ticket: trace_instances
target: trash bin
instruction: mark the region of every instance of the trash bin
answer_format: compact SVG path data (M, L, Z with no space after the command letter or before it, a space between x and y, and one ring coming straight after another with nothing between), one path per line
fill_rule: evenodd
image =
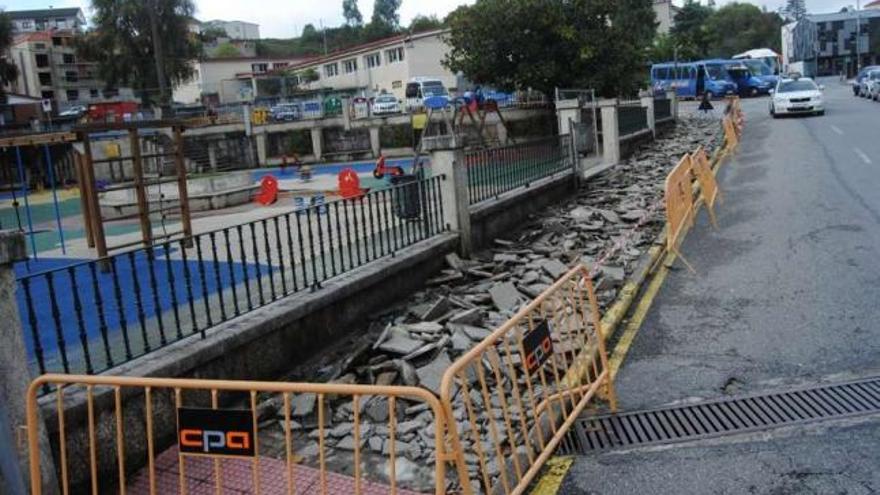
M421 215L421 207L420 184L417 176L413 174L391 177L391 183L394 187L392 191L394 212L399 218L406 219L418 219Z

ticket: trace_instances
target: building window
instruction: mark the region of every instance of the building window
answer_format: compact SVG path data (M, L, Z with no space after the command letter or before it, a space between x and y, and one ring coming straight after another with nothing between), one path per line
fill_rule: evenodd
M99 90L97 89L90 89L90 98L94 99L99 97Z
M51 86L52 84L52 78L51 73L45 72L41 73L38 73L38 79L40 84L44 86Z
M380 54L376 53L364 56L365 61L367 68L374 68L380 66L381 62Z
M386 50L386 57L388 64L392 63L399 62L404 60L404 49L402 47Z
M31 29L32 28L32 24L31 21L27 20L25 21L21 21L20 25L23 30Z
M346 74L355 72L358 70L357 59L350 59L342 62L344 71Z
M63 63L68 64L74 64L75 62L75 56L72 54L66 53L62 55L63 59Z
M393 81L391 86L393 90L394 89L398 89L402 88L402 81L398 80L397 81Z
M54 37L53 36L52 41L53 46L61 46L63 45L63 41L61 37Z
M67 82L78 82L78 73L73 71L69 71L65 73L65 75Z
M333 64L328 64L324 66L324 70L326 78L327 77L333 77L338 75L338 65L335 63L331 63Z
M70 101L77 101L79 98L79 91L75 89L71 89L66 91L67 100Z
M41 94L41 98L44 99L54 99L54 91L42 91Z
M36 66L39 68L45 68L49 66L49 58L47 54L35 54L35 58Z
M37 50L44 50L46 49L46 45L43 43L35 43L34 45L34 49Z
M273 63L273 69L275 70L282 69L288 66L290 64L287 62L275 62L277 63Z
M268 69L268 64L266 63L254 63L256 64L252 64L252 72L255 73L265 73Z

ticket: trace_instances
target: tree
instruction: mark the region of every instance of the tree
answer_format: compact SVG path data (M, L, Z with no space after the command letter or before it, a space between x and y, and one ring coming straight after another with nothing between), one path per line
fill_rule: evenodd
M719 57L726 57L755 48L764 47L770 48L778 52L781 50L781 42L780 31L784 21L777 13L764 11L752 4L732 2L718 9L706 22L707 37L710 56Z
M346 24L353 27L359 27L363 25L363 18L357 4L357 0L343 0L343 13L346 20Z
M666 34L658 34L654 41L654 43L649 52L648 59L653 63L658 63L676 60L680 55L677 48L676 42L672 35Z
M18 76L18 69L14 62L7 60L8 50L12 43L12 24L10 19L7 14L0 12L0 103L6 103L7 99L4 87L10 84L16 80Z
M217 46L213 53L213 58L229 58L241 56L241 51L236 46L229 42L224 42Z
M400 7L402 0L375 0L373 13L371 19L371 24L378 26L383 26L387 29L393 32L399 28L399 16L398 11Z
M676 52L672 57L683 60L704 58L707 54L709 43L705 25L714 12L712 8L704 6L695 0L688 0L674 17L674 24L670 31L671 39Z
M418 15L411 21L408 31L414 33L429 31L443 28L444 26L443 22L433 15L430 16Z
M806 4L805 0L787 0L785 6L782 11L787 18L791 20L799 20L807 15L807 11Z
M92 0L93 22L94 29L86 33L78 43L84 59L98 61L97 75L105 82L108 89L130 86L139 92L144 103L156 101L167 103L170 99L170 90L159 96L158 89L162 87L170 88L189 79L193 72L192 63L200 54L198 40L188 31L188 22L195 10L192 0ZM158 66L163 67L164 81L160 83ZM152 33L154 24L158 35L155 40ZM161 55L157 62L157 46Z
M450 31L446 38L450 48L443 62L452 72L461 72L474 83L494 86L504 90L531 88L550 94L555 87L591 87L608 96L628 94L644 83L644 69L656 26L652 0L478 0L474 5L459 7L446 18Z

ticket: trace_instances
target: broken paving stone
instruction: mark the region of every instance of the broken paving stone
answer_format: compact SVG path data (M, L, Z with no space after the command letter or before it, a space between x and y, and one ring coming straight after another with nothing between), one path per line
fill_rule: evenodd
M433 320L441 317L449 311L451 307L451 304L448 297L441 297L418 316L418 318L424 321L429 320Z
M393 326L391 323L388 323L373 346L374 350L378 348L386 339Z
M546 261L541 264L541 268L551 277L555 280L559 278L563 275L568 272L568 268L566 265L555 259L551 259Z
M293 408L292 415L295 417L303 417L311 415L314 411L317 400L315 394L297 394L293 401Z
M472 325L477 324L482 320L482 316L480 308L473 308L456 314L449 319L449 323L468 324Z
M504 253L496 253L493 258L493 262L498 263L517 263L521 259L516 255Z
M375 382L376 385L385 386L393 384L398 375L398 371L387 371L379 374Z
M406 328L411 332L430 333L434 334L442 332L444 328L441 324L434 322L425 321L423 322L415 323L406 325Z
M417 385L419 380L416 369L409 363L401 359L397 359L392 362L399 373L404 385L411 386Z
M445 371L451 366L451 362L445 352L441 352L431 363L421 368L417 369L417 373L419 380L419 385L433 392L439 396L440 392L440 385L442 377Z
M456 281L464 279L464 275L460 272L455 273L447 274L432 278L427 281L427 285L431 286L442 285L447 283Z
M540 296L544 291L551 286L547 284L538 283L534 283L536 284L531 284L522 288L523 292L525 292L528 296L532 298L536 298Z
M465 269L466 265L464 261L458 256L458 254L453 252L446 255L445 258L448 266L454 270L461 271Z
M451 337L452 348L457 352L464 352L470 349L473 344L471 340L462 332L455 332Z
M376 453L381 453L383 450L383 444L384 442L382 438L378 437L371 437L368 442L370 450Z
M584 222L589 221L592 217L592 211L587 208L582 206L578 206L569 212L569 217L578 222Z
M625 275L625 271L623 267L606 265L600 268L602 275L606 278L610 279L612 282L619 283L623 282Z
M491 335L491 331L484 328L468 325L449 324L449 329L455 332L462 332L474 342L480 342Z
M514 310L522 304L523 300L522 296L513 284L509 282L505 282L493 286L489 291L491 298L497 309L501 311L510 310Z
M610 210L600 209L595 210L607 221L611 223L615 223L616 224L621 223L620 217L614 212Z
M394 354L405 355L413 352L423 345L423 341L410 338L393 331L391 337L383 343L379 345L378 349L382 351Z
M387 401L374 398L369 400L365 407L364 413L367 418L376 423L383 423L387 421L389 414L388 405Z

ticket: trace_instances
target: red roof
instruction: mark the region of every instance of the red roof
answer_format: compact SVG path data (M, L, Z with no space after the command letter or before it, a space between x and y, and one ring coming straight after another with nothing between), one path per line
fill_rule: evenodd
M875 0L865 5L864 8L880 8L880 0Z

